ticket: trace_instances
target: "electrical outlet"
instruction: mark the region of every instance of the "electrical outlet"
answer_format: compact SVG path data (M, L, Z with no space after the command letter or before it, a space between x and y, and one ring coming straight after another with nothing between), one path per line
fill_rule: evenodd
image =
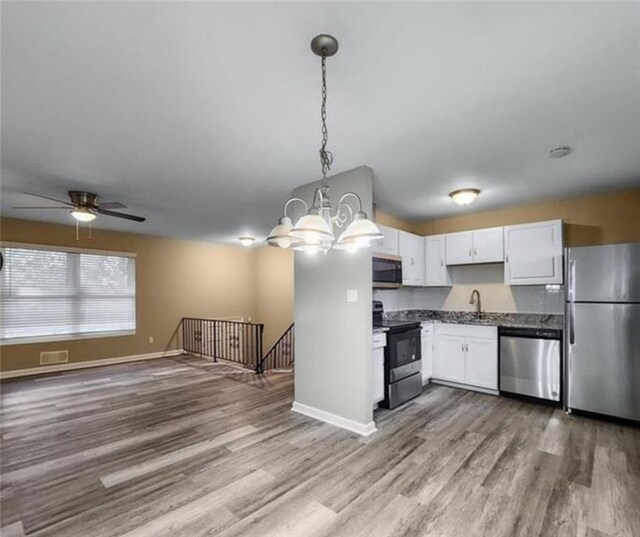
M149 338L148 336L148 342L149 344L153 344L154 342L154 337L150 336Z
M356 289L348 289L347 292L347 302L358 302L358 290Z

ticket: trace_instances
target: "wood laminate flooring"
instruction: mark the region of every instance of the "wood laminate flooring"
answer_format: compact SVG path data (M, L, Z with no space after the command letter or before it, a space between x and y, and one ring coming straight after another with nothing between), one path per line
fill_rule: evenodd
M527 536L640 536L640 428L566 415L557 408L438 386L428 387L422 396L397 410L375 412L379 431L367 439L291 412L293 385L291 374L255 375L193 357L185 356L2 382L1 536L155 537L246 536L252 537Z

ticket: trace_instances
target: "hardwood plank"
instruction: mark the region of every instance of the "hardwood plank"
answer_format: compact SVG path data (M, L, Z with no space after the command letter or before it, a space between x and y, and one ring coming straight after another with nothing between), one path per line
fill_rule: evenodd
M5 381L0 394L2 449L0 492L2 535L32 537L112 537L147 535L274 537L402 536L595 537L640 535L640 428L570 415L552 407L441 386L428 386L422 395L401 408L375 411L378 431L366 439L290 411L294 382L292 374L257 375L218 363L186 356Z

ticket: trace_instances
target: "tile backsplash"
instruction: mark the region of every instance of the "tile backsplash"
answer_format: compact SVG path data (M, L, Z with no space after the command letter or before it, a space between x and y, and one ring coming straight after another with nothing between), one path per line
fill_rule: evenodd
M391 311L407 309L427 309L451 311L473 311L476 307L468 303L473 289L480 291L483 311L513 313L543 313L562 314L564 309L564 286L546 286L542 285L524 286L509 286L504 284L503 273L503 264L487 264L451 267L453 286L444 288L434 287L408 287L395 290L374 290L373 295L374 300L381 300L384 304L385 311Z

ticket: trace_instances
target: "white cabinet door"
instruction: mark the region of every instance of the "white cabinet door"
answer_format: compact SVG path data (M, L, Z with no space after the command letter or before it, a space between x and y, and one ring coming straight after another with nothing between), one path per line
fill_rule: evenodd
M467 337L465 341L466 346L465 367L465 384L494 390L498 390L498 367L497 344L497 337L492 339L475 337Z
M473 259L472 255L473 251L473 232L460 232L458 233L450 233L445 235L445 260L447 265L467 264L472 263Z
M418 286L423 286L425 274L424 266L425 256L424 249L425 247L424 238L419 236L402 231L399 231L399 241L400 255L402 259L403 285Z
M556 220L504 227L505 262L504 271L505 284L513 285L552 284L563 284L563 253L562 220Z
M378 403L384 399L384 347L373 348L373 371L372 394L373 404Z
M485 263L504 262L503 237L503 227L497 227L478 230L473 232L473 263Z
M425 286L452 286L449 270L445 262L445 235L425 236Z
M434 357L433 378L452 382L461 383L465 383L465 360L464 345L465 341L464 337L441 334L437 334Z
M434 339L432 330L427 330L423 329L422 333L421 344L422 368L422 381L425 385L433 376L433 365L434 351L433 349Z
M376 241L373 246L373 251L375 252L393 255L399 255L399 230L386 226L378 224L378 228L384 237L381 241Z

